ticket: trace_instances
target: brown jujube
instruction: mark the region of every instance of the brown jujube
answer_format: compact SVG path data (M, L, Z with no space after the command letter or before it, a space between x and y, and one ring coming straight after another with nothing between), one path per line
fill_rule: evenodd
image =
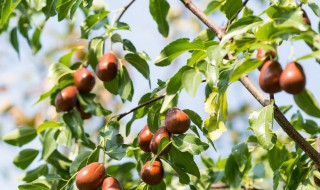
M95 190L100 187L104 179L105 173L105 168L102 163L96 162L94 162L90 164L81 169L78 173L76 177L76 186L77 186L79 190Z
M164 175L164 170L162 164L162 162L158 159L156 159L150 166L150 161L147 161L142 168L140 174L141 179L146 183L150 185L156 185L161 183L163 179Z

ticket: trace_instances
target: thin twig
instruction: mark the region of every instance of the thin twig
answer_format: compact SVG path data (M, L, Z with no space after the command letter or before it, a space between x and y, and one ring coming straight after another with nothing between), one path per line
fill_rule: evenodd
M132 0L124 7L122 12L116 20L115 23L119 22L121 18L127 10L135 1L136 0Z
M125 116L139 109L140 108L141 108L152 103L164 98L167 95L165 94L164 94L160 96L145 102L130 110L126 112L119 114L117 118L118 121L122 119Z
M302 137L298 131L297 132L275 104L275 118L278 123L282 128L296 143L314 162L315 164L320 165L320 154ZM205 24L206 26L214 31L220 40L224 35L224 31L216 25L200 10L193 4L191 0L180 0L184 5L187 8ZM262 106L267 106L270 102L265 96L251 81L247 76L248 75L243 75L239 80L247 89Z

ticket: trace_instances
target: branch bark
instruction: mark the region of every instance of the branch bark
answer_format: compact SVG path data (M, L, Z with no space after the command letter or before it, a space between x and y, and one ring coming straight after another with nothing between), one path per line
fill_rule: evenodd
M304 139L298 131L296 131L290 123L275 104L275 109L274 116L275 114L275 119L282 128L296 143L314 162L315 164L320 165L320 154ZM220 28L215 24L198 8L196 6L191 0L180 0L184 5L188 9L196 16L209 28L215 32L219 40L221 40L225 34L223 29ZM247 75L243 75L239 80L254 97L262 106L267 106L270 102L265 96L250 80Z

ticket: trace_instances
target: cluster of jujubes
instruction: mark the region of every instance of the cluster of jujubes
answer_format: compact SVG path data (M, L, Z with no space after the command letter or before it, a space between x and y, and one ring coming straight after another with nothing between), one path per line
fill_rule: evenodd
M167 112L165 120L165 125L158 128L154 135L150 130L147 124L140 132L138 138L138 142L140 149L146 152L151 152L154 154L158 154L158 148L162 138L167 138L169 142L172 134L180 134L184 133L189 129L190 125L190 120L189 116L178 108L172 108ZM163 179L164 175L164 171L161 160L157 158L151 165L150 161L145 163L141 170L140 175L144 182L150 185L156 185L160 183ZM166 148L159 153L159 157L166 154L170 151L171 145L170 143Z
M266 51L259 49L257 54L257 58L264 60L260 70L259 83L262 90L266 92L271 94L279 92L283 90L291 94L299 94L304 90L306 82L306 78L302 67L299 63L295 62L291 62L287 64L283 71L280 64L276 59L276 52L272 51Z
M95 84L95 78L92 72L91 72L86 68L80 68L75 71L74 76L73 75L74 86L70 86L66 87L59 92L56 96L55 100L55 104L56 108L60 111L69 111L75 108L80 114L82 119L87 119L91 118L92 114L84 112L79 102L77 97L77 93L89 93L93 88ZM99 79L105 82L113 80L117 74L117 65L118 65L116 56L111 52L107 52L109 53L104 54L100 60L96 68L96 73Z
M102 184L102 190L121 190L123 189L121 185L118 180L113 177L109 177L105 178L106 171L104 165L98 162L94 162L84 167L77 173L76 180L76 185L79 190L97 190Z

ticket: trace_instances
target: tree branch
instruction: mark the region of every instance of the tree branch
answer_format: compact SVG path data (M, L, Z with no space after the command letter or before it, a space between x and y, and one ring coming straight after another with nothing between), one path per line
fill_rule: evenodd
M164 98L167 95L165 94L164 94L160 96L145 102L130 110L126 112L119 114L117 118L118 122L120 120L127 115L147 105L157 101Z
M124 7L122 12L116 20L115 23L119 22L121 18L127 10L135 1L136 0L132 0Z
M221 40L225 33L224 32L224 31L211 21L200 9L193 4L191 0L180 0L188 9L204 23L210 29L215 33L220 40Z
M296 131L290 123L275 104L275 118L278 123L282 128L296 143L314 162L315 164L320 165L320 154L302 137L298 131ZM217 37L221 40L224 35L224 31L216 25L200 10L193 4L191 0L180 0L184 5L187 8L204 23L207 27L211 29L216 33ZM267 106L270 102L265 96L251 81L247 76L248 75L243 75L239 80L247 89L262 106Z

